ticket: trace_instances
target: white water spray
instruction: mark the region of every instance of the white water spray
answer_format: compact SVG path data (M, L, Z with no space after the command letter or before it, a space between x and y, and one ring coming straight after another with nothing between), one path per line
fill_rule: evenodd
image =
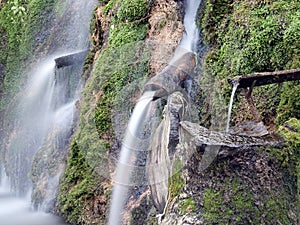
M10 190L8 178L4 173L0 176L2 177L0 187L0 224L7 225L42 225L40 224L47 225L66 225L61 218L57 217L41 212L34 212L31 207L30 200L29 196L21 198L17 198Z

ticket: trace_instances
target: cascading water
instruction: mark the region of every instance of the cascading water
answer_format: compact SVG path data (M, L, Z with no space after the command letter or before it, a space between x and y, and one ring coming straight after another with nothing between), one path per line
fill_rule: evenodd
M29 80L19 104L18 109L18 115L15 116L18 118L18 130L16 130L8 149L9 153L8 161L16 163L16 166L12 165L12 169L7 170L8 174L11 179L11 188L20 196L25 195L30 190L31 182L28 178L32 161L32 157L41 145L50 125L52 116L50 111L54 88L54 71L55 65L54 60L46 60L37 66L37 70L33 74Z
M60 23L53 28L49 33L54 30L46 50L42 55L46 55L43 60L31 66L35 70L29 72L23 90L19 95L18 104L14 109L15 114L9 113L10 121L13 121L12 132L8 135L4 157L4 164L0 171L6 171L1 175L0 192L0 223L11 225L21 224L26 225L43 224L47 225L64 224L60 219L42 212L35 212L32 208L32 202L34 208L47 212L53 211L57 194L59 178L63 169L68 146L73 130L75 120L74 116L75 104L79 97L81 86L80 79L83 66L83 60L72 65L67 65L61 68L55 68L55 58L65 56L60 52L80 51L88 47L89 25L91 14L98 1L94 0L67 0L65 4L66 15L72 16L71 21L68 17L60 18Z
M159 77L160 84L157 85L162 89L158 91L155 83L147 86L155 86L154 91L150 90L146 90L136 105L130 119L126 133L116 171L116 175L114 181L114 186L112 196L109 218L109 225L115 225L122 224L124 208L128 195L129 186L137 183L133 179L140 179L133 177L134 169L141 169L137 166L135 166L135 161L137 160L138 152L142 147L142 138L140 138L141 133L139 133L145 129L145 123L148 121L147 117L151 108L152 102L163 95L167 95L177 90L178 80L170 84L166 83L163 77ZM196 46L199 38L199 33L195 21L196 16L200 2L200 1L185 0L185 15L184 19L185 31L180 44L170 62L170 68L176 68L178 66L178 61L182 58L186 59L190 55L185 53L190 53L196 50ZM182 72L180 67L179 69L180 73ZM180 79L179 75L176 79ZM183 71L184 74L187 71Z
M196 51L197 42L199 41L199 33L195 20L201 0L185 0L185 11L184 22L185 32L180 43L180 47L190 51Z

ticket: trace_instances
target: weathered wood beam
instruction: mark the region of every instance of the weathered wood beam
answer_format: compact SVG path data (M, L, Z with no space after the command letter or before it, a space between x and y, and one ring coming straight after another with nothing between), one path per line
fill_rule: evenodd
M88 51L89 50L84 50L86 51L83 51L67 55L59 57L55 59L56 67L57 68L59 68L69 66L78 63L82 63L84 60Z
M300 80L300 68L295 69L270 72L256 73L240 76L232 78L229 78L228 81L231 86L235 86L233 85L238 82L239 83L238 88L244 88L249 87L266 85L276 83L283 83L281 82Z

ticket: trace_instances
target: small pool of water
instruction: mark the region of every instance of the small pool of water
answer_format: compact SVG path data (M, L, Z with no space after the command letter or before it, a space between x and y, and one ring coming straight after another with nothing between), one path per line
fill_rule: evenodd
M0 225L67 225L61 218L48 213L34 211L31 206L29 198L21 198L15 197L14 193L10 193L8 188L3 185L3 182L0 188Z

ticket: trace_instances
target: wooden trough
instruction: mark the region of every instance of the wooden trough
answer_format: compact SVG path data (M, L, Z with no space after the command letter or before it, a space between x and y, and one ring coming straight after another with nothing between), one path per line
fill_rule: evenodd
M258 86L266 85L276 83L283 83L281 82L300 80L300 68L295 69L271 72L255 73L237 77L231 78L228 79L229 84L233 87L235 83L239 83L237 88L244 88Z
M189 77L194 77L194 71L196 64L196 55L192 52L188 52L183 54L179 57L173 62L172 62L159 73L155 76L150 79L146 84L144 88L144 92L147 91L155 91L154 100L170 94L174 92L182 89L183 82Z
M78 63L82 63L85 59L86 55L88 51L89 50L85 50L83 51L71 54L64 56L59 57L55 59L56 67L57 68L59 68L69 66Z

